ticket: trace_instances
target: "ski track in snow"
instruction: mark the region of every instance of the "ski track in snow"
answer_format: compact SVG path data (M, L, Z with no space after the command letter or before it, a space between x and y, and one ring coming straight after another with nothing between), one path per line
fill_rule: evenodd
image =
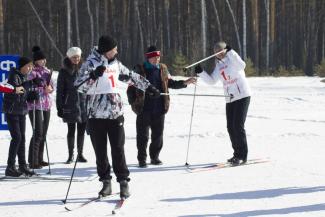
M146 169L137 168L137 157L135 127L135 117L127 103L125 109L126 157L131 175L130 190L132 195L115 216L146 217L249 217L254 216L277 217L285 216L294 217L325 217L325 181L324 162L325 84L317 77L304 77L278 78L264 77L262 78L249 78L253 93L246 123L246 130L249 147L249 159L258 158L269 159L268 163L190 173L185 165L193 97L189 96L171 96L171 108L165 119L164 144L160 157L164 164L160 166L149 165ZM69 180L74 164L67 165L63 163L67 160L66 125L58 118L55 107L52 110L51 121L47 138L50 153L52 176L54 180L43 180L33 179L0 181L0 217L27 217L42 216L54 217L59 216L97 217L110 216L117 196L93 203L73 212L66 212L61 201L65 196L69 182L54 179L64 178ZM194 167L202 167L218 162L223 162L233 154L228 136L225 117L225 103L223 97L196 97L188 159L187 163ZM94 154L88 135L85 139L84 154L89 163L78 163L68 200L74 206L96 196L101 186L97 176ZM0 135L0 176L4 175L6 165L10 136L8 132L2 131ZM199 80L196 94L223 94L222 85L208 86ZM26 157L29 143L32 133L28 117L26 117ZM171 93L182 93L193 94L194 86L190 85L187 89L170 90ZM113 173L113 192L119 191L119 186ZM36 171L43 174L49 171L46 167ZM122 94L125 103L127 101L126 95ZM122 85L121 89L127 88Z

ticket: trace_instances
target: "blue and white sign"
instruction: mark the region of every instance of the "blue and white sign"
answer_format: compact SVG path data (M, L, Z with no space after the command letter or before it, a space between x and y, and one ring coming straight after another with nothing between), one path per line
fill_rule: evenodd
M8 73L12 67L17 67L19 56L12 56L6 55L8 56L0 56L0 82L4 81L7 78L8 74ZM4 113L2 113L2 106L3 94L0 94L0 130L8 130L7 124Z

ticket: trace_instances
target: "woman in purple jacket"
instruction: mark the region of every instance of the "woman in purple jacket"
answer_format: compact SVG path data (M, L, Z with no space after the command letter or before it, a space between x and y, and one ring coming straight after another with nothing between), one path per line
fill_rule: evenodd
M49 124L50 116L50 111L52 103L50 95L53 91L53 83L51 79L51 72L46 66L46 58L44 54L38 46L34 46L32 50L33 52L33 56L34 68L30 74L28 75L28 79L31 80L37 77L41 79L42 83L40 87L35 87L35 90L38 92L40 96L38 101L28 102L29 117L33 128L33 136L30 141L28 160L31 169L39 169L43 166L48 166L48 163L43 160L44 146L46 140L46 136ZM33 120L35 115L35 121Z

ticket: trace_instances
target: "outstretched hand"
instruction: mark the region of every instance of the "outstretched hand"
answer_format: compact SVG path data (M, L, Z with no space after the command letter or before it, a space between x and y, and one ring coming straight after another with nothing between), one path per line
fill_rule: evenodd
M185 86L186 85L191 84L195 84L197 81L197 79L193 77L190 78L184 81Z

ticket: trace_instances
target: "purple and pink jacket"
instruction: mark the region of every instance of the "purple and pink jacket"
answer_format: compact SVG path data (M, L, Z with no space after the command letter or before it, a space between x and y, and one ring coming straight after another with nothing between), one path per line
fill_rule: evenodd
M40 87L36 87L35 90L39 92L40 96L40 98L35 104L35 109L38 110L48 111L50 110L52 105L52 101L51 97L49 93L46 93L46 87L51 84L52 88L54 88L53 81L51 78L51 74L50 70L45 67L41 66L35 66L31 73L28 74L28 80L32 80L34 78L38 77L42 79L42 84ZM28 110L33 110L34 108L34 104L32 103L28 103Z

